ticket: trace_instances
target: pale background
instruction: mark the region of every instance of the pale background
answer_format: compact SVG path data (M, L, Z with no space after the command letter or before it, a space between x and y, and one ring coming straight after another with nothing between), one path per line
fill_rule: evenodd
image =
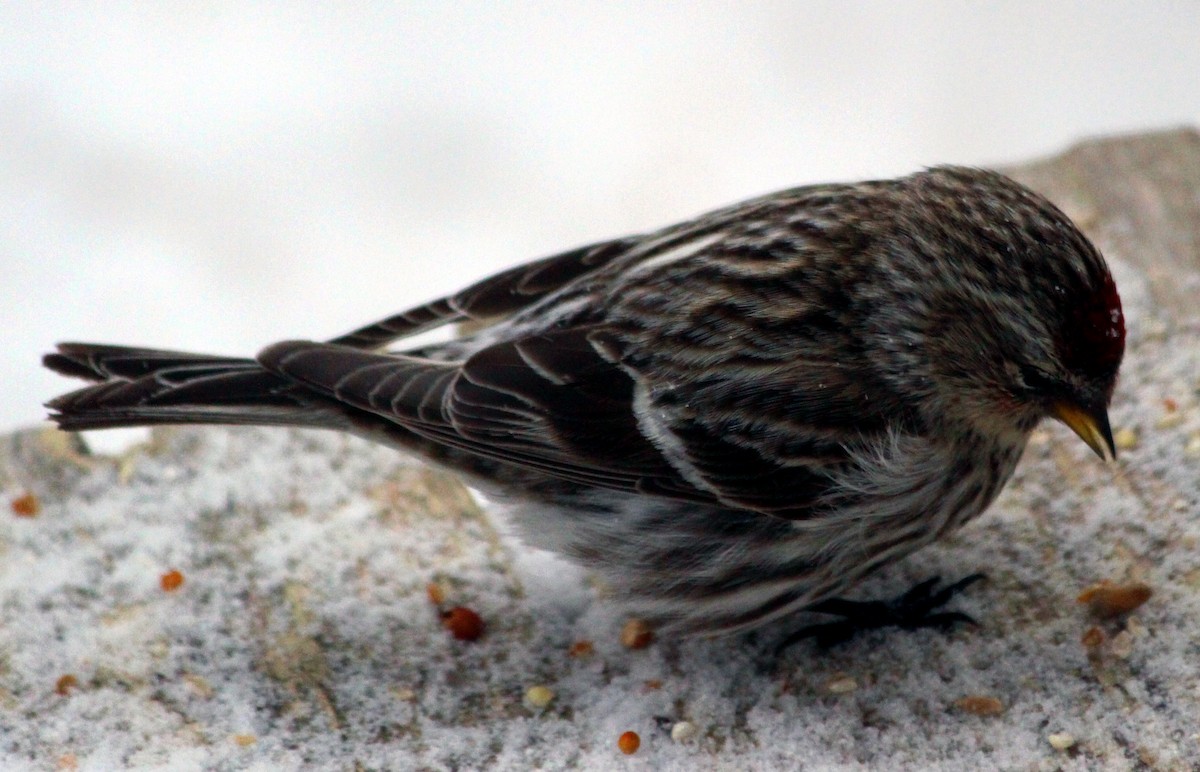
M898 174L935 163L1001 164L1055 152L1083 137L1200 122L1200 4L1193 2L1043 2L995 3L723 3L649 4L505 3L303 4L3 3L0 15L0 430L35 423L44 413L38 404L70 384L38 367L38 356L58 339L85 339L239 354L284 337L328 337L442 293L508 265L578 244L656 226L750 195L805 182Z

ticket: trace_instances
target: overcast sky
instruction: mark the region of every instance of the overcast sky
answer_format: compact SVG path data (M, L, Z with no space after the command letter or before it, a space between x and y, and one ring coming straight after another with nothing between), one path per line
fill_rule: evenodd
M37 357L57 340L80 339L247 354L277 338L332 336L521 261L583 243L654 227L754 194L807 182L894 175L937 163L999 164L1057 152L1080 138L1200 122L1200 5L1192 2L1008 3L468 3L340 4L96 3L5 3L0 8L0 319L6 332L0 340L0 430L38 422L41 402L71 384L40 369Z

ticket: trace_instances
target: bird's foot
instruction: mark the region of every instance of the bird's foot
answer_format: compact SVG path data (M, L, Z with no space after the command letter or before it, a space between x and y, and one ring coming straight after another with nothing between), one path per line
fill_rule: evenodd
M891 600L855 601L838 598L827 599L806 610L843 617L839 621L810 625L791 634L780 644L777 651L781 652L802 640L813 638L820 648L827 648L847 641L862 631L893 626L909 630L930 627L945 629L960 623L977 625L976 621L965 613L954 611L939 611L950 599L970 585L985 578L984 574L975 573L940 589L935 589L941 578L936 576L922 582Z

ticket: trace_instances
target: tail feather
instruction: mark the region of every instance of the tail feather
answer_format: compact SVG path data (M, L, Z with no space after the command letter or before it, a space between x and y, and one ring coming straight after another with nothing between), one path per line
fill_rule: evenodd
M43 365L63 375L101 382L111 378L131 379L154 373L165 372L175 368L185 368L195 373L206 366L214 368L239 364L252 363L253 360L190 353L184 352L102 344L69 342L56 345L57 351L43 356Z
M160 424L212 424L293 425L326 428L345 428L349 420L344 411L319 395L312 394L265 370L252 359L224 357L181 352L97 344L65 343L42 360L47 367L65 375L97 382L92 385L60 396L47 403L51 419L66 431Z

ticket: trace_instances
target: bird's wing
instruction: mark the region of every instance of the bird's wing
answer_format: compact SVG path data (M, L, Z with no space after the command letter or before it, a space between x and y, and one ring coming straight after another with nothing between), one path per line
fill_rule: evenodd
M714 502L788 518L811 517L851 455L846 443L881 435L904 409L886 389L863 379L872 370L839 310L848 306L843 285L810 282L814 261L827 251L828 228L784 218L804 189L788 196L760 199L641 238L608 242L502 273L450 298L328 343L289 342L268 348L258 358L267 369L447 447L598 487ZM535 315L459 358L447 359L370 351L382 343L451 319L515 314Z
M641 432L633 411L634 381L622 368L606 360L589 339L589 329L569 329L490 345L461 362L441 362L399 354L373 352L335 344L292 341L276 344L259 353L259 361L272 373L397 425L437 445L532 470L557 478L613 490L711 502L713 498L683 478Z
M521 265L479 281L455 294L432 301L334 338L330 343L362 349L378 349L395 341L449 324L467 321L484 321L504 317L529 306L573 281L601 268L641 244L641 238L629 237L592 244Z
M795 372L752 373L734 384L717 375L667 387L630 366L619 336L601 327L553 331L489 345L461 362L442 362L398 354L370 352L334 344L299 342L278 343L259 354L259 361L273 373L397 425L437 445L599 488L723 504L791 519L812 517L831 484L831 472L847 461L846 423L865 436L885 427L863 403L864 387L835 365L806 364L799 381ZM824 387L812 393L797 393L798 385L820 382Z
M378 350L396 341L450 324L468 321L492 322L523 311L573 283L599 273L615 263L648 265L700 252L725 235L722 230L761 210L778 207L781 202L774 197L765 197L736 205L696 220L668 227L648 235L635 235L591 244L517 266L484 279L456 293L413 308L332 339L329 343L367 350Z
M761 361L726 351L723 359L715 355L702 368L642 358L636 343L617 335L601 334L593 337L608 358L637 369L640 395L635 404L640 427L684 478L726 505L790 519L804 519L816 515L838 474L846 469L856 448L903 426L905 411L884 389L863 373L865 369L846 362L824 359L816 352L793 352L787 361ZM664 356L677 355L681 348L667 344L653 347Z

